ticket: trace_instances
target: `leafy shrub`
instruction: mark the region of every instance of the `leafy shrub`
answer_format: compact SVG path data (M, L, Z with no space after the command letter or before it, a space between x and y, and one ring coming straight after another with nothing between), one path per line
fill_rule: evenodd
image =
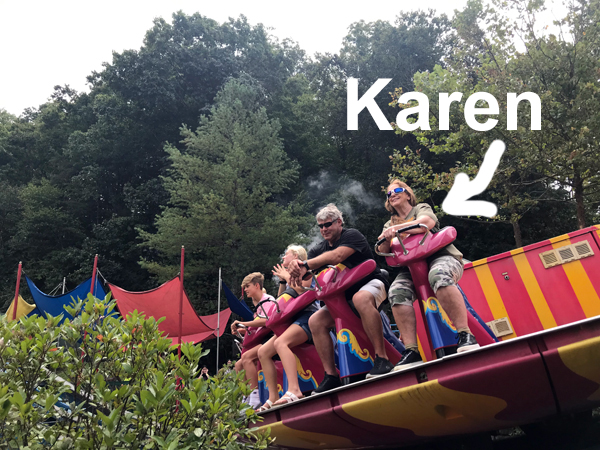
M85 302L81 301L66 309L75 318L58 326L59 318L28 317L16 322L0 321L0 447L5 448L150 449L265 449L272 439L267 435L255 435L252 425L258 419L251 407L241 401L251 390L241 375L224 369L207 381L199 378L198 360L207 353L199 345L183 344L181 360L158 328L159 321L134 312L123 321L113 315L114 302L97 300L90 294Z

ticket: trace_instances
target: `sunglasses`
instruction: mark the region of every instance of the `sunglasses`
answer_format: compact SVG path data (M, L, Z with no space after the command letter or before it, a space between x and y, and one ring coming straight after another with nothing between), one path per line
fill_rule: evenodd
M387 192L387 196L388 198L392 196L390 195L401 193L406 191L406 189L402 187L399 187Z
M331 227L336 221L337 223L337 218L336 220L327 222L320 224L318 224L318 226L320 229L327 228Z

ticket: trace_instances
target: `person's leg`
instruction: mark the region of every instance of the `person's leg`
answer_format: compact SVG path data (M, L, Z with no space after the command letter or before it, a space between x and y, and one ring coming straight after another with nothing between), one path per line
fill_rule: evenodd
M337 377L337 371L335 365L334 347L329 332L329 330L335 326L334 320L329 312L325 307L312 315L309 320L309 325L315 347L323 365L325 373L332 376Z
M395 304L392 308L392 312L400 333L401 339L406 348L418 348L417 339L417 326L415 313L413 305L401 304Z
M462 352L474 349L479 347L478 343L468 327L468 319L466 307L464 300L457 286L458 282L462 276L463 272L463 267L461 262L450 256L442 256L434 260L430 266L429 275L429 282L440 304L456 328L458 340L457 347L457 352Z
M401 339L405 347L418 350L417 339L417 326L413 303L416 299L416 295L413 282L408 272L400 272L390 286L389 295L389 299L392 306L392 312L399 331Z
M453 257L449 256L442 256L432 261L428 276L429 282L438 300L452 322L457 329L468 329L466 307L462 296L456 285L460 279L463 273L463 268L461 263Z
M241 359L243 368L246 373L246 379L249 381L252 388L255 389L258 387L258 377L256 365L256 361L258 358L258 352L261 346L259 345L243 353Z
M234 369L238 374L242 369L243 371L243 367L241 358L235 363L234 368Z
M400 333L401 338L405 347L400 360L392 370L399 371L424 363L419 351L417 336L417 323L413 303L416 299L416 295L413 282L408 272L400 272L390 287L389 298L392 308L392 312Z
M439 288L436 293L436 296L444 310L454 325L458 329L468 329L468 323L466 307L462 295L456 286L445 286Z
M372 293L364 290L360 290L352 298L353 304L360 316L363 327L374 348L376 355L384 359L388 359L385 349L381 317L375 305L375 298Z
M274 343L277 336L273 336L264 344L263 344L258 352L258 357L260 361L267 387L269 391L269 399L272 403L279 399L279 395L277 385L277 372L275 364L272 358L276 353Z
M296 324L292 324L284 333L275 340L274 346L281 361L287 376L288 382L288 387L287 391L292 393L298 397L302 397L302 392L300 391L297 374L296 356L291 349L292 348L305 342L308 340L308 336L302 327Z

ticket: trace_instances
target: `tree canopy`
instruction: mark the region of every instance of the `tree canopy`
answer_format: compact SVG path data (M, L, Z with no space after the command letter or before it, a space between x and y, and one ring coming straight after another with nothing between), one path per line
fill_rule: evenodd
M574 0L568 3L569 13L555 24L539 22L544 1L513 0L489 5L473 0L452 19L433 11L401 13L387 21L353 23L338 53L309 56L293 41L277 41L263 25L251 25L244 16L221 23L200 14L175 13L170 20L157 18L140 48L114 53L111 61L89 76L90 92L77 92L68 86L56 86L48 102L17 117L0 110L0 279L4 287L0 295L0 311L12 302L18 261L23 261L26 272L46 293L67 277L67 288L74 287L91 274L94 254L99 254L102 276L128 290L144 290L177 275L181 245L186 247L185 286L199 313L215 313L218 267L222 268L224 281L239 295L242 276L258 270L270 278L270 270L289 243L309 243L318 235L312 214L332 200L343 210L348 226L356 227L373 243L387 218L382 189L390 176L399 176L416 189L420 200L439 208L458 170L475 176L490 141L502 138L508 149L489 189L482 196L498 204L500 213L493 221L445 216L441 223L458 228L458 246L468 259L476 259L557 235L598 220L599 192L598 128L600 0ZM405 132L380 131L366 110L361 113L357 131L347 131L347 78L359 78L359 96L379 78L392 78L393 98L384 90L374 99L391 123L400 109L411 106L397 103L400 94L415 90L429 95L431 129ZM464 123L464 99L475 92L489 92L500 104L499 124L489 132L474 131ZM542 104L542 131L531 130L528 102L519 103L517 130L507 130L506 93L537 92ZM438 92L462 92L463 100L450 107L450 130L439 131L437 112ZM277 287L268 281L265 287L274 294Z

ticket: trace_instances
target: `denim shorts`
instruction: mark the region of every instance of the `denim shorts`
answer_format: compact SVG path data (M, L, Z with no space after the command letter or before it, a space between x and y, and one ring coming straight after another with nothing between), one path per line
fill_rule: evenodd
M308 322L311 315L314 314L314 311L303 311L297 315L293 323L294 324L300 326L304 330L307 335L308 339L307 343L312 343L312 334L309 327Z

